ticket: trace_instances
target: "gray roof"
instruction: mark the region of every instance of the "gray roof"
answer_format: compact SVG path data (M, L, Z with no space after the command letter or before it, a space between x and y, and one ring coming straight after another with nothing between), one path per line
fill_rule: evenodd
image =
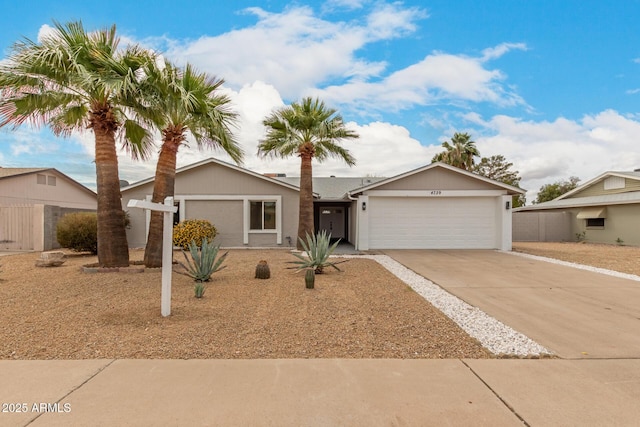
M341 200L346 198L348 192L386 179L383 177L313 177L313 192L319 194L321 199L334 200ZM276 179L298 187L299 186L300 177L276 177Z
M636 191L630 192L612 194L595 196L561 199L557 199L550 201L514 209L515 212L520 211L529 211L553 209L557 209L577 207L595 206L599 206L619 204L625 204L640 203L640 191Z
M624 175L628 176L632 178L636 178L640 179L640 171L635 171L631 172L625 171L612 171L608 173L622 175Z

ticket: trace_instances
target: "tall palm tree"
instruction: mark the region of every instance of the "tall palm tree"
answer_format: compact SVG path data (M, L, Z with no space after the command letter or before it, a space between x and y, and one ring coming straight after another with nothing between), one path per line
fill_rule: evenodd
M263 123L267 128L266 138L260 141L258 148L258 154L262 156L270 155L283 158L295 155L301 158L298 237L297 246L301 250L300 239L304 239L306 234L314 234L312 170L312 159L316 159L321 162L330 157L341 159L349 166L355 165L355 159L348 151L339 145L342 140L359 138L358 134L351 130L347 129L341 116L337 114L337 110L326 107L324 103L317 98L306 97L299 103L294 102L289 106L280 108L264 119Z
M129 258L119 184L116 138L120 139L134 158L145 158L152 140L148 132L138 123L125 115L124 100L138 96L139 72L152 58L151 54L136 46L119 49L115 26L93 32L86 32L81 22L73 22L63 25L54 21L54 31L38 43L25 39L15 44L7 61L0 65L0 127L10 125L15 128L26 122L36 125L48 124L56 135L68 136L75 131L93 130L95 138L95 157L97 188L98 234L98 259L102 267L128 266Z
M479 157L480 154L474 142L469 134L456 132L451 139L451 144L446 141L441 144L446 150L433 156L432 162L439 161L466 170L471 170L475 164L475 157Z
M242 162L243 152L232 134L230 127L236 121L236 114L229 109L230 99L225 95L218 92L223 80L210 77L205 73L197 73L189 63L182 70L165 61L161 66L154 64L146 71L148 85L143 91L152 96L147 111L148 115L161 130L162 144L156 169L152 202L161 203L168 196L173 196L176 170L176 159L179 148L186 143L188 134L191 134L199 147L222 148L237 164ZM162 266L163 214L158 211L152 211L148 238L145 251L144 262L146 267L158 267Z

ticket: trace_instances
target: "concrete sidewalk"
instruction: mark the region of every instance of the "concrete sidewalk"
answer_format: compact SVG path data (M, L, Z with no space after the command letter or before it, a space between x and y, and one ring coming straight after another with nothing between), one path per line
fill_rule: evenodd
M267 426L441 426L636 425L640 417L640 360L326 360L114 360L56 361L0 361L0 400L3 404L0 421L1 426L184 426L239 426L244 425ZM16 413L16 403L24 412Z

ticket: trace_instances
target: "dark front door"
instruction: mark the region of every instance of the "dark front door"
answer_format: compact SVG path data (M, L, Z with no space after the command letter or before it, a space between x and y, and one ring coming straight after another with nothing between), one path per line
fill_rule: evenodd
M340 207L327 206L325 207L320 207L319 212L319 231L325 230L329 235L330 233L332 239L337 239L339 238L344 240L346 236L345 228L346 207Z

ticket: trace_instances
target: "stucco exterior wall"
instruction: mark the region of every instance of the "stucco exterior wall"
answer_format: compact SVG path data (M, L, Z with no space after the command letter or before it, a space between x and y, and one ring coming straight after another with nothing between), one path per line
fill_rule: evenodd
M489 183L448 170L439 168L434 168L402 178L384 185L374 188L377 190L474 190L503 189Z
M528 242L554 242L571 241L575 240L575 234L572 230L573 225L572 220L576 214L569 211L541 211L539 212L517 212L512 215L513 229L513 241Z
M589 242L600 243L616 244L619 237L625 245L640 246L640 204L630 204L628 205L612 205L607 207L604 228L593 228L586 227L586 220L576 218L577 213L582 209L572 209L573 217L573 237L577 233L585 232L585 241Z
M185 202L185 208L184 217L187 219L204 219L210 221L216 228L218 233L214 242L223 246L241 246L243 239L243 200L226 201L222 200L218 201L190 200Z

